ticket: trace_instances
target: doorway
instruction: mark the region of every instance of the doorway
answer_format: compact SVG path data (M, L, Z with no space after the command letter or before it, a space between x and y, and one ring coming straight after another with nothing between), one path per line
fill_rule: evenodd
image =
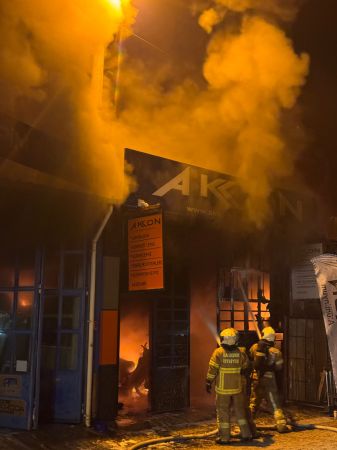
M0 416L1 426L22 429L36 428L39 421L74 423L80 422L82 414L84 340L86 281L86 259L84 250L46 252L36 249L2 252L0 256Z
M145 412L149 409L150 365L150 300L138 298L135 296L126 296L122 298L120 309L120 346L119 369L119 404L125 414L133 414Z
M35 403L35 388L36 366L38 354L37 338L39 302L39 289L41 269L40 253L34 249L26 249L19 252L14 250L6 252L2 251L0 258L0 420L1 426L22 429L29 429L36 424L33 422Z
M144 413L149 410L153 412L159 412L180 410L189 406L189 370L190 364L189 355L190 333L189 277L185 271L177 268L170 270L167 266L166 277L166 291L160 291L136 293L127 293L121 296L120 303L120 349L119 372L119 400L122 414Z
M41 301L41 329L40 387L39 394L39 421L52 422L80 423L82 414L83 367L85 308L85 253L81 251L58 251L56 252L47 252L44 259L44 268Z

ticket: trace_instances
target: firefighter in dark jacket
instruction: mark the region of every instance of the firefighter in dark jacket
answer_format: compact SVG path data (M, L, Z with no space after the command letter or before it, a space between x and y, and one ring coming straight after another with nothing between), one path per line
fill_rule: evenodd
M254 435L256 434L256 430L253 420L254 420L258 409L263 398L267 401L273 412L277 430L282 433L288 431L286 420L280 401L274 372L282 370L283 366L283 360L281 351L274 346L275 338L275 330L271 327L265 327L262 332L262 339L251 347L250 352L250 357L253 362L253 369L250 402L249 406L250 412L250 425Z
M245 412L245 398L242 385L242 373L248 369L250 364L249 359L244 351L240 350L238 346L238 332L232 328L227 328L221 332L220 336L221 340L221 347L216 349L213 353L210 360L206 381L206 389L209 394L211 391L212 384L215 380L216 404L217 420L219 435L216 442L220 444L227 444L230 440L230 411L231 403L233 403L236 416L241 432L241 436L243 440L251 440L252 436Z

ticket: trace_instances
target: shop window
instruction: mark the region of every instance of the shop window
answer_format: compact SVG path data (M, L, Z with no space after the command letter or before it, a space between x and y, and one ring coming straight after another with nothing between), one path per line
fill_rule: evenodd
M78 334L65 334L61 334L60 351L60 369L67 370L75 370L77 366L78 350Z
M11 362L11 355L9 341L10 343L10 337L7 331L11 328L12 322L12 316L14 296L13 292L4 292L0 294L0 372L5 373L10 372Z
M270 299L270 278L268 273L261 271L249 269L239 276L242 278L240 283L238 272L222 270L220 271L218 291L218 324L220 330L229 327L233 327L242 332L251 331L255 331L255 326L252 314L260 325L269 318L268 304ZM241 283L248 299L249 307L244 300L244 296L241 289Z
M12 354L11 335L6 332L2 330L0 330L0 373L7 373L11 372L11 360Z
M63 287L66 289L73 289L82 288L84 283L83 262L83 254L65 254L64 263L64 274Z
M35 273L35 255L34 253L21 258L20 257L19 266L19 286L23 286L28 287L34 286L36 274Z
M220 311L220 321L225 322L231 322L231 318L232 314L231 311L224 310L226 311Z
M60 263L60 257L59 253L47 253L45 260L44 269L44 285L45 289L57 289L59 286Z
M6 288L10 288L14 286L15 282L15 261L12 255L2 255L0 261L0 287Z
M242 322L240 321L244 322L245 316L245 315L244 311L234 311L234 322Z
M80 307L80 297L76 296L64 296L62 306L62 320L61 325L63 329L75 329L79 327Z
M4 331L10 328L12 323L13 304L14 302L14 293L12 292L0 292L0 331Z
M17 308L15 324L16 329L30 329L32 325L32 319L34 299L34 292L19 292L18 295Z
M15 334L15 370L18 372L26 372L29 370L30 352L30 346L31 338L30 334Z
M238 331L246 331L245 322L243 321L234 321L234 323L233 327Z
M255 331L256 329L255 322L253 321L249 321L248 324L248 330L251 331Z
M59 297L55 295L46 295L44 299L44 304L43 325L43 329L48 330L56 330L58 325L58 311Z
M42 365L44 370L56 370L56 363L57 341L57 333L48 331L43 329L42 344L42 352L41 359Z

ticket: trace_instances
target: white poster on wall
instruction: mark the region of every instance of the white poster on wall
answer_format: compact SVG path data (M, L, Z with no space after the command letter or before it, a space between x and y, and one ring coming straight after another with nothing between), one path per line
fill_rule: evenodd
M299 263L293 268L291 273L292 295L292 299L295 300L318 299L319 295L313 266L311 263L311 259L322 254L323 250L322 243L317 243L315 244L307 244L303 246L302 253L299 258Z
M337 389L337 255L323 254L311 260L314 267L320 299L322 312L326 331L329 349L333 372L335 383Z

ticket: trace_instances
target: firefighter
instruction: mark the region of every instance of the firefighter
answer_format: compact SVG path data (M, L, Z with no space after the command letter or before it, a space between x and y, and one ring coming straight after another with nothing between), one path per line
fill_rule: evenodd
M221 332L220 336L221 342L221 347L216 349L213 353L210 360L206 381L206 392L211 393L212 384L215 380L216 404L217 420L219 435L216 442L220 444L227 444L230 440L230 408L232 402L233 404L237 419L241 432L242 439L247 441L252 439L252 436L245 412L245 399L242 386L242 373L247 370L250 364L249 360L245 352L241 351L238 346L238 332L232 328L227 328Z
M287 432L288 430L284 413L281 407L275 376L275 372L282 370L283 366L282 352L274 346L275 338L275 332L273 328L269 326L263 329L262 334L262 339L251 347L250 352L250 357L253 361L253 369L250 402L249 406L250 414L250 425L255 437L256 431L254 420L258 409L263 398L267 401L273 412L277 430L281 433Z

